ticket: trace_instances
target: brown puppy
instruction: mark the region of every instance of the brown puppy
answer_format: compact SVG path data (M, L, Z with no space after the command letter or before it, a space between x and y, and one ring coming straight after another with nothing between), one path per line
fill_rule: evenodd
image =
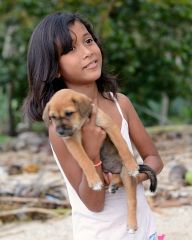
M90 160L82 146L81 139L81 128L87 119L91 115L92 107L92 100L85 95L69 89L62 89L54 94L50 101L46 105L43 115L43 119L47 125L52 121L56 127L56 132L63 138L68 149L81 167L85 174L89 185L94 190L101 190L103 184L99 176L96 171L92 161ZM115 192L118 187L123 184L127 193L129 218L128 216L128 227L131 232L135 231L137 227L136 214L136 177L139 172L140 168L131 154L125 141L122 137L121 133L118 127L109 116L99 109L97 110L96 125L102 127L106 132L108 137L107 137L101 150L101 159L103 163L103 171L116 173L113 177L111 185L109 187L109 192ZM106 150L108 154L105 154ZM140 172L145 172L141 170Z

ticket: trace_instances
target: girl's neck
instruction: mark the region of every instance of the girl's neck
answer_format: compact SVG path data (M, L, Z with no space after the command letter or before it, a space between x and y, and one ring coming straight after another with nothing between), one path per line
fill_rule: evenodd
M82 93L86 95L94 101L92 102L96 105L98 105L99 101L99 99L101 96L98 90L96 83L95 84L85 85L77 85L69 86L68 84L68 88L72 89L78 92Z

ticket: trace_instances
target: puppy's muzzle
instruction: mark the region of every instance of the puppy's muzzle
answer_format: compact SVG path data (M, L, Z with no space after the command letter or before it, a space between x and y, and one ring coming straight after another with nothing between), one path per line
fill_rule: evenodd
M59 136L64 137L69 137L73 135L73 133L74 133L72 128L65 125L59 125L57 126L56 127L56 131Z

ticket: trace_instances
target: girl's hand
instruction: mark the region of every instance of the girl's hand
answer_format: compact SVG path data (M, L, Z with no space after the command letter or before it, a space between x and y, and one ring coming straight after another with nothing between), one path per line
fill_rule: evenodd
M95 105L93 105L92 112L90 119L83 125L82 130L82 143L87 154L93 161L96 160L100 159L100 149L103 143L106 136L106 132L101 128L97 126L96 125L96 121L97 109Z
M110 185L112 181L112 173L111 172L105 173L103 171L104 182L106 186Z

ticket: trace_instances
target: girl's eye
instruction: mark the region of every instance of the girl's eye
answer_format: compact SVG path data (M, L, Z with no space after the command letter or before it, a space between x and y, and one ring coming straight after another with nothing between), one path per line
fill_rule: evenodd
M72 46L70 50L71 51L73 51L77 48L74 46Z
M92 38L88 38L85 42L88 44L91 44L94 40Z

